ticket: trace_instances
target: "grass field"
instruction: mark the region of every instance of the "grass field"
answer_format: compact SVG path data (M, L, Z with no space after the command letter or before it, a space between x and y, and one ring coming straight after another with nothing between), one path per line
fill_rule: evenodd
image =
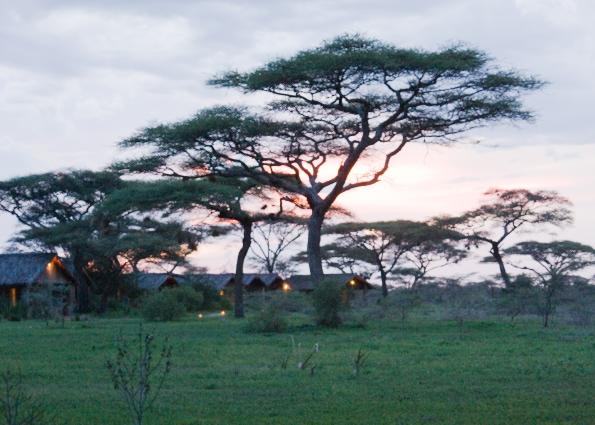
M243 329L244 323L230 318L188 319L180 322L144 325L160 336L168 335L174 347L173 370L157 404L149 416L148 424L223 424L227 425L300 424L540 424L595 424L595 331L587 328L559 327L543 331L536 321L512 325L502 322L469 322L463 335L452 322L416 320L403 326L398 321L371 322L366 328L346 327L335 330L316 329L304 318L294 317L290 332L279 335L246 334ZM65 328L34 321L0 322L0 361L3 367L20 367L29 387L69 424L92 425L127 424L126 412L111 385L105 365L106 359L114 353L114 338L120 331L131 336L138 330L138 319L93 319L87 322L67 322ZM317 366L313 375L297 368L297 364L316 342L321 350L313 359ZM356 378L352 375L352 360L360 346L370 355L362 375ZM280 365L288 353L293 353L285 370ZM292 350L292 339L301 346L301 355Z

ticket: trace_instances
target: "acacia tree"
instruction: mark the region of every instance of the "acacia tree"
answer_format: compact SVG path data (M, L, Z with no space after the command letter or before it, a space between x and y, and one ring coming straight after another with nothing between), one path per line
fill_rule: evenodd
M262 199L261 187L253 181L242 179L229 179L219 178L208 180L196 180L164 179L149 182L137 181L112 195L106 203L108 209L123 214L138 212L157 211L167 214L178 212L192 213L199 209L210 211L216 215L218 222L238 224L242 230L242 243L236 259L234 282L234 313L236 317L244 317L243 292L243 286L244 264L251 246L253 225L258 222L291 219L290 214L280 206L273 212L268 212L261 209L255 212L243 206L243 202L251 194L256 194L258 199ZM222 231L219 226L217 230Z
M504 260L502 256L502 245L510 236L521 228L528 230L533 230L550 226L562 226L572 223L572 211L568 208L571 204L569 200L561 196L557 192L544 190L532 191L524 189L502 189L494 188L484 192L485 200L480 206L457 217L443 217L436 220L442 224L456 229L465 235L471 243L487 243L490 247L490 253L492 260L498 264L501 277L506 287L511 287L511 279L506 269Z
M253 232L251 249L253 261L268 273L272 273L280 271L287 271L289 267L288 263L282 260L283 255L289 250L302 235L304 226L300 223L291 223L274 221L260 223L254 227Z
M37 174L14 178L0 182L0 209L16 218L23 227L14 240L23 244L32 245L37 248L53 250L61 249L69 255L73 263L79 284L84 285L87 280L85 266L88 260L84 252L85 246L81 243L85 238L62 238L58 241L52 240L53 231L59 227L61 231L75 227L84 227L82 223L87 222L98 204L102 202L108 194L120 187L123 183L117 173L109 172L96 172L85 170L74 170L72 171ZM85 303L84 296L79 301ZM84 295L84 289L80 295Z
M402 274L414 270L413 276L415 284L428 272L437 261L443 260L447 262L453 261L461 256L462 252L456 249L451 243L460 237L456 232L430 225L426 223L402 220L397 221L353 223L343 223L326 228L325 233L341 235L329 247L322 246L326 252L331 246L335 256L350 258L358 262L369 264L376 268L380 276L383 296L388 296L388 276L400 270ZM406 269L401 267L406 260L415 267Z
M407 262L404 267L398 267L394 270L394 274L398 275L406 280L406 284L409 289L415 290L420 282L427 277L429 273L453 263L457 263L467 256L467 251L462 249L457 246L461 238L460 234L452 233L439 233L445 231L440 228L440 232L430 231L425 240L422 240L412 246L405 254L405 258Z
M505 250L506 254L529 258L533 264L512 264L517 268L533 274L536 278L542 294L542 301L540 307L543 318L543 326L548 327L549 318L556 308L556 298L559 292L572 276L571 274L582 270L595 264L595 249L590 246L571 241L559 241L547 242L525 241L517 244Z
M357 35L344 35L324 43L320 47L302 51L288 59L278 59L248 73L229 72L214 78L210 83L214 86L239 89L246 93L263 93L275 99L261 112L244 108L220 107L202 111L187 121L147 128L122 143L125 147L148 146L154 148L150 157L165 174L180 175L173 163L191 165L192 177L212 174L248 176L262 183L295 195L294 200L309 210L307 251L311 275L318 281L323 274L320 244L323 220L339 196L344 192L376 183L389 168L393 159L411 142L450 144L467 130L502 120L528 120L532 115L522 107L519 97L522 93L539 88L542 84L537 79L494 67L485 52L458 46L431 52L415 49L403 49ZM363 157L369 157L364 175L354 170Z

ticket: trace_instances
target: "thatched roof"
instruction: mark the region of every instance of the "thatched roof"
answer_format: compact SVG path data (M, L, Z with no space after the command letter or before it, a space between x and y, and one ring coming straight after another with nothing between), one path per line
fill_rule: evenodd
M220 290L225 288L229 284L233 281L233 274L229 273L217 274L210 274L206 273L204 274L186 274L181 277L181 283L189 284L194 283L200 283L213 286L215 289Z
M366 279L361 276L352 274L325 274L324 279L333 280L339 285L343 285L347 286L352 279L357 283L356 288L361 289L373 289L373 287ZM304 291L312 291L315 287L313 280L310 275L293 275L289 278L289 282L293 290Z
M271 273L264 273L262 274L244 274L243 279L243 285L247 286L257 282L257 281L261 281L266 287L269 287L283 278L277 274Z
M156 290L165 284L178 284L179 275L177 276L165 273L137 273L135 276L136 283L140 289L147 290Z
M64 268L62 271L71 279L73 279L66 267L55 253L17 253L13 254L0 254L0 286L18 286L31 285L37 282L38 278L44 273L48 264L57 259Z
M233 285L234 279L234 273L222 273L220 274L194 274L184 275L182 278L183 282L190 283L203 283L211 285L218 290L222 290L227 286ZM283 278L276 274L252 274L248 273L243 276L242 282L244 286L249 286L260 281L266 288L270 287Z

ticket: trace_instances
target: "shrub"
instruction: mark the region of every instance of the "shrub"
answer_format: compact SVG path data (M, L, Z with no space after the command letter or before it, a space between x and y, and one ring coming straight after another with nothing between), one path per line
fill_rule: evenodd
M0 304L0 313L3 318L10 321L19 321L25 319L27 315L27 310L26 306L23 302L19 302L14 306L8 302Z
M323 279L316 287L312 295L313 303L315 311L315 320L318 325L330 327L337 327L342 323L342 319L340 313L348 307L348 297L343 295L343 289L333 280Z
M25 385L22 375L20 371L15 372L10 370L6 370L0 374L0 416L3 420L2 423L9 425L48 425L59 422L54 417L48 414L45 407L38 399L33 396Z
M182 287L179 287L163 290L174 295L177 301L182 304L185 308L187 312L195 312L199 310L203 307L203 303L204 299L202 293L197 291L191 287L186 286Z
M144 301L142 307L142 315L146 320L155 321L169 321L176 320L182 317L186 310L184 304L178 301L175 293L166 290L161 292L150 295Z
M58 318L60 315L50 294L44 291L38 292L31 292L26 295L25 299L28 309L28 317L33 319L46 320Z
M155 337L151 334L144 332L141 324L135 340L127 341L121 334L117 340L116 355L113 360L107 360L106 365L111 377L113 386L127 405L132 421L134 425L144 425L146 414L158 397L165 381L171 370L171 361L172 347L166 339L160 351L155 347Z
M211 284L202 282L195 282L190 285L195 291L201 293L203 297L202 310L220 310L222 309L227 310L231 308L231 304L229 300L223 296L219 295L218 291Z
M285 331L288 326L288 322L286 316L280 306L276 303L269 303L256 314L249 319L247 329L250 332L273 333L280 333Z

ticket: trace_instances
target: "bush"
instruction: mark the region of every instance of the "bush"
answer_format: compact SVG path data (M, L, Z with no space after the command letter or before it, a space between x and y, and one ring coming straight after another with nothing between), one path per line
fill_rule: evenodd
M191 287L183 286L185 287L179 287L163 290L174 295L177 301L182 304L185 308L187 312L195 312L199 310L203 307L203 303L204 299L202 293L197 291Z
M27 310L26 306L23 302L19 302L13 306L9 302L5 302L0 305L0 315L5 319L11 321L19 321L25 319L27 315Z
M342 287L333 280L323 279L316 287L313 293L313 303L315 311L315 320L318 325L330 327L337 327L342 323L342 319L340 313L348 307L348 297L344 296Z
M231 308L231 303L228 299L223 296L219 295L218 291L211 284L202 282L195 282L190 285L195 291L201 293L203 297L202 310L227 310Z
M176 294L171 291L166 290L161 292L150 295L144 301L142 307L142 315L146 320L155 321L169 321L176 320L182 317L186 310L184 304L178 301Z
M277 303L268 303L266 306L248 320L247 331L251 332L270 333L281 333L287 330L288 322L283 310Z

